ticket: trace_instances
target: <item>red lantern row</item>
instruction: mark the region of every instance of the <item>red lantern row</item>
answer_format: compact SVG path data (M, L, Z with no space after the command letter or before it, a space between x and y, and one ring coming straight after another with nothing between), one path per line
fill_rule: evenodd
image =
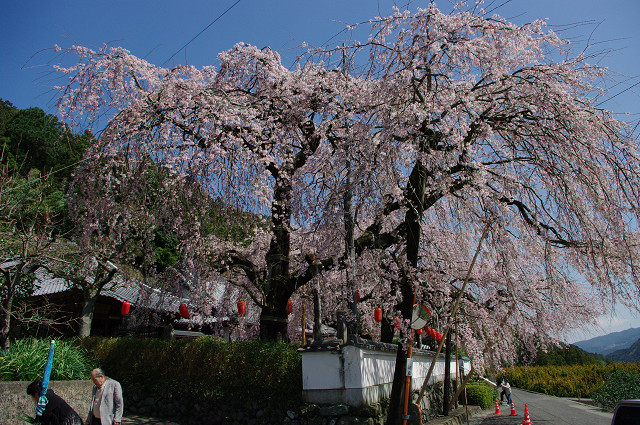
M435 338L438 342L441 341L443 335L439 332L434 329L430 328L431 327L426 327L425 330L428 336Z
M245 301L241 300L237 302L237 307L238 313L241 317L246 315L246 305ZM291 299L288 299L287 304L287 314L291 314L293 310L293 306L292 301Z
M429 336L435 338L438 342L441 341L443 334L427 326L424 331ZM382 320L382 308L374 308L374 318L375 322L380 323ZM400 319L396 316L393 321L394 325L396 329L400 329ZM416 332L419 336L423 333L423 329L417 329Z
M238 315L245 316L246 314L246 305L245 301L241 300L237 302ZM189 319L189 315L187 307L184 303L179 306L180 315L185 319ZM122 306L122 315L129 313L130 303L125 301ZM288 298L287 307L287 313L291 314L293 310L292 300Z

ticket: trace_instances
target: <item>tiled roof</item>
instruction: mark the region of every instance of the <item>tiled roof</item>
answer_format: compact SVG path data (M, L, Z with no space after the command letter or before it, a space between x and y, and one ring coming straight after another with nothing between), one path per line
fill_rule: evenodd
M115 299L122 302L127 301L134 306L138 305L160 311L177 312L180 304L184 303L188 305L189 299L176 296L148 286L141 282L133 280L125 281L121 275L116 275L111 283L107 285L100 291L100 295ZM61 278L55 278L42 269L35 273L36 279L34 283L35 289L32 295L37 296L56 294L74 289L72 283Z

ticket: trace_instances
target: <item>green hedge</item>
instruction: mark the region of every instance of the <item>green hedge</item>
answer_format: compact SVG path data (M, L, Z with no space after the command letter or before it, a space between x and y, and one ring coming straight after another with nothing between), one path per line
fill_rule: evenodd
M633 374L640 374L640 362L637 363L615 363L607 365L594 364L561 366L522 366L505 369L502 374L513 386L559 397L579 397L588 398L605 384L605 376L618 370Z
M606 373L604 379L604 385L599 389L594 391L592 396L595 402L607 409L613 409L619 401L629 399L640 399L640 374L618 369L611 372Z
M50 347L50 340L41 340L28 338L14 341L8 350L0 353L0 381L32 381L42 376ZM50 380L87 380L92 369L92 361L89 357L86 349L80 346L73 340L56 340Z
M467 397L467 405L475 405L479 406L484 409L494 405L494 402L496 398L496 392L495 388L485 385L481 383L474 383L466 385Z
M190 340L174 340L127 338L106 339L102 338L88 338L79 341L97 361L107 374L120 382L128 391L145 396L152 395L157 398L187 398L193 400L222 399L231 404L246 403L255 400L267 401L281 405L298 404L301 400L302 384L301 357L294 345L256 340L241 341L228 343L214 337L202 337Z

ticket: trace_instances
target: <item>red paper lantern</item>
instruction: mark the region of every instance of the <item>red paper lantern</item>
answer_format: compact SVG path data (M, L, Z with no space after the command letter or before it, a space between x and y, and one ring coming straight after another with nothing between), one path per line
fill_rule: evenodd
M420 335L423 333L423 329L421 328L419 329L417 329L416 332L419 336Z
M435 333L433 329L429 327L427 327L426 330L427 335L431 337L435 337Z
M130 303L127 301L122 302L121 313L123 316L129 313L130 309Z
M246 314L246 305L245 301L241 300L237 302L237 304L238 314L241 316L245 316Z
M187 319L189 318L189 314L187 306L184 304L180 304L179 309L180 314L182 318Z
M292 301L291 299L288 299L287 304L287 314L291 314L293 310L293 306Z
M442 333L438 332L436 332L436 339L439 343L441 341L442 337Z
M381 308L376 308L374 311L374 321L378 323L382 321L382 312Z
M394 317L393 322L395 329L400 330L401 326L400 319L398 317Z
M361 298L360 297L359 291L357 289L356 292L356 302L360 302Z

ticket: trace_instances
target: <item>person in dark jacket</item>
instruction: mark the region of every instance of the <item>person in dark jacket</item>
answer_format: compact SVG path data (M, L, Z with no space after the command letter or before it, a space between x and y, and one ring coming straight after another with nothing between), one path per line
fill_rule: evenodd
M46 392L46 397L48 401L44 410L41 416L36 416L35 423L45 425L82 425L82 421L79 415L60 397L50 388ZM42 388L42 381L38 379L29 384L27 388L27 394L31 396L37 404Z

